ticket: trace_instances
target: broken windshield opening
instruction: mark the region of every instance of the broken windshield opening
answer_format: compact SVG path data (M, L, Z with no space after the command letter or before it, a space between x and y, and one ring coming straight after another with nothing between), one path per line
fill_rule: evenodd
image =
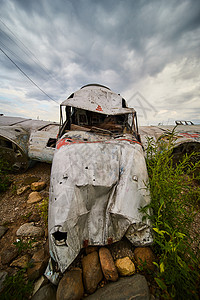
M133 133L134 129L133 122L134 124L134 118L133 114L109 115L103 114L82 109L79 108L69 107L66 106L61 108L61 126L59 136L60 137L66 132L70 130L94 131L98 131L98 133L118 134L127 133Z

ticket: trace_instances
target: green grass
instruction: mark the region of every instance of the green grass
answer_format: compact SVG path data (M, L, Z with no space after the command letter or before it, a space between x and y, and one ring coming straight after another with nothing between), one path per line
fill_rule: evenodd
M32 244L37 241L36 240L36 239L25 241L23 241L19 239L17 241L13 243L16 247L18 250L19 254L23 251L29 249L31 249L32 248Z
M149 176L149 185L151 196L151 204L141 210L146 213L150 207L153 215L146 215L151 221L154 234L154 241L153 248L158 260L156 267L156 271L154 274L154 279L159 290L159 293L162 299L198 299L198 287L197 287L199 276L197 268L198 262L196 255L191 248L192 239L190 235L192 223L194 219L196 210L199 204L200 194L200 188L196 183L199 179L200 160L195 157L199 157L199 153L192 153L191 155L183 157L181 161L176 165L173 161L173 150L174 132L172 132L167 144L161 139L155 143L152 139L148 139L147 156L147 165Z
M37 208L39 212L39 213L42 218L44 222L46 227L48 227L48 209L49 199L48 197L46 198L39 204L37 204Z
M33 288L33 282L26 279L25 275L26 269L21 269L23 270L19 270L15 275L11 276L7 276L4 289L0 296L0 300L20 300L29 299L30 294L31 295Z

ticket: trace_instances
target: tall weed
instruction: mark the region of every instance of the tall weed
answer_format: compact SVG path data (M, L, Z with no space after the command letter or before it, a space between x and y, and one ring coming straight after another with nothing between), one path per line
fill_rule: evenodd
M149 177L149 184L151 196L151 204L141 210L147 212L147 208L153 210L153 214L148 216L152 223L154 234L154 250L159 262L155 263L157 268L155 280L161 291L162 298L167 299L198 299L197 292L197 283L198 279L197 264L198 266L197 258L191 249L191 243L190 230L195 214L195 207L191 200L191 184L195 179L195 175L196 171L200 166L199 160L196 161L192 158L199 155L194 153L190 155L185 155L179 163L175 165L173 161L173 145L175 138L174 131L169 136L167 143L161 139L156 142L152 139L148 139L148 144L146 152L148 157L146 158ZM195 196L198 200L200 196L200 189L197 187Z

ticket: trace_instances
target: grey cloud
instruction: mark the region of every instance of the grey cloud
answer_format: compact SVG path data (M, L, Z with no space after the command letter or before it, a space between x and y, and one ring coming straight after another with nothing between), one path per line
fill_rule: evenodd
M2 2L1 18L18 36L28 47L41 62L36 64L31 53L25 54L8 36L16 40L0 22L0 26L4 33L0 32L0 41L7 45L20 59L10 53L12 57L27 74L49 94L57 99L68 96L67 92L71 93L75 89L89 82L100 82L119 92L125 91L131 88L135 82L148 77L155 77L169 64L180 60L184 57L199 57L199 42L197 38L200 27L200 6L198 0L170 1L120 1L108 0L96 1L88 0L70 1L66 0L52 1L39 1L11 0ZM12 71L11 78L15 77L18 71L3 58L4 72L1 77L10 77L6 74ZM196 67L189 70L188 63L185 68L189 71L180 70L180 76L182 80L193 78L197 72ZM45 99L35 87L30 87L27 97L39 99ZM167 99L170 105L174 104L172 99ZM186 93L184 102L188 100ZM23 49L25 48L17 42Z

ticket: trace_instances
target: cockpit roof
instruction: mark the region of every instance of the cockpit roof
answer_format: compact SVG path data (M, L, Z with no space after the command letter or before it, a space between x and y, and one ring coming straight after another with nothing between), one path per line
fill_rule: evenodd
M61 103L61 106L69 106L99 113L109 115L115 115L133 113L136 111L132 108L128 108L126 105L126 101L119 95L113 92L108 88L104 86L97 84L91 84L84 86L79 90L70 95L68 98Z

